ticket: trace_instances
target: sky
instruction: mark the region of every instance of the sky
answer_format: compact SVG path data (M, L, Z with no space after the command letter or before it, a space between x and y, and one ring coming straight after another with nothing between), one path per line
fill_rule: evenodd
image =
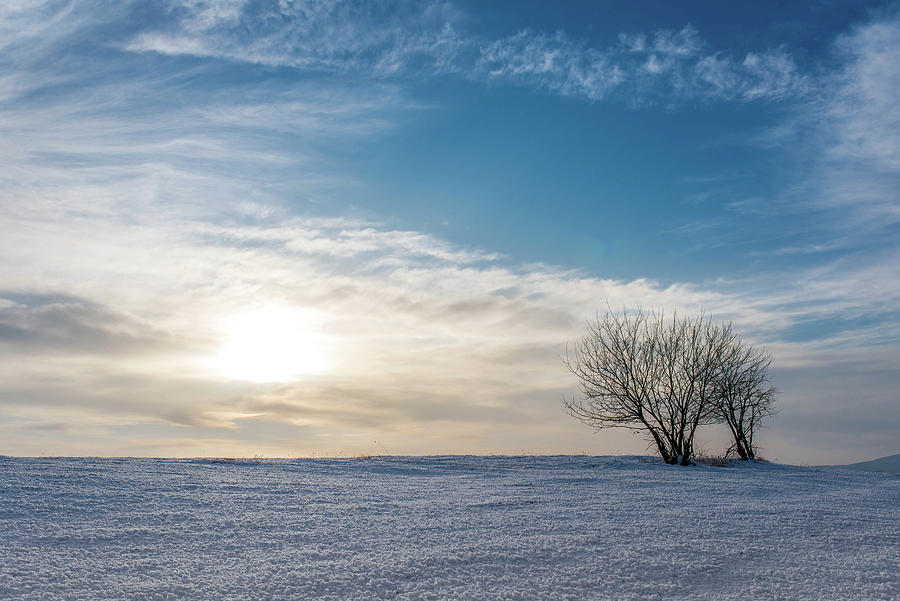
M565 415L560 400L578 389L560 358L599 310L642 307L730 321L748 342L769 350L780 411L759 436L762 456L784 462L814 464L860 461L900 452L900 5L888 2L567 2L484 2L172 0L123 2L13 0L0 8L0 453L12 455L243 456L281 457L392 454L648 453L647 439L623 429L595 432ZM701 434L700 449L714 455L728 445L723 432L711 427Z

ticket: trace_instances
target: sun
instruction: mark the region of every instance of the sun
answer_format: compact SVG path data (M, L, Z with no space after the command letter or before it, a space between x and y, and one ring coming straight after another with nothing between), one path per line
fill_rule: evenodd
M290 381L309 374L322 371L328 367L328 361L325 337L318 331L317 320L310 312L295 308L278 306L266 306L240 312L226 319L223 325L224 341L213 361L215 370L227 378L261 383Z

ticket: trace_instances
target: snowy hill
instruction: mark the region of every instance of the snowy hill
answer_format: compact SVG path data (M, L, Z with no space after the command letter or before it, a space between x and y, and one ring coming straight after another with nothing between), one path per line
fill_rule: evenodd
M359 600L388 599L685 600L772 599L897 600L900 594L900 479L888 475L768 464L737 464L733 467L672 467L646 457L446 457L239 461L137 459L0 458L0 600L104 599Z
M882 472L894 474L900 474L900 454L896 454L878 459L851 464L846 465L834 466L839 468L875 472Z

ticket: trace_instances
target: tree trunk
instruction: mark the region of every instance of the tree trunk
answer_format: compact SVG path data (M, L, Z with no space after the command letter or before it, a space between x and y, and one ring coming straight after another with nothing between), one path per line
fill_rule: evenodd
M646 421L643 422L651 434L657 446L660 455L666 464L675 464L677 461L677 457L672 454L665 443L664 439L659 434L654 427L650 426Z
M735 436L735 448L741 460L748 460L753 458L753 454L751 445L749 445L743 432L739 431Z

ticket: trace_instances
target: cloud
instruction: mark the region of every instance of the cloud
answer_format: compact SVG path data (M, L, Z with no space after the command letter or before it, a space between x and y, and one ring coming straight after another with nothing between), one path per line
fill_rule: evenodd
M404 69L416 60L427 60L431 68L440 68L442 61L456 54L458 45L452 26L456 12L450 5L441 3L289 2L255 4L244 2L229 3L227 11L206 2L176 2L169 3L168 12L177 18L164 22L158 30L140 32L123 45L128 51L218 58L270 66L283 66L314 72L348 72L366 70L385 75Z
M900 12L894 10L886 16L858 26L838 40L837 51L846 66L831 80L831 88L822 108L824 128L817 131L827 150L816 169L821 178L819 202L829 208L848 209L844 214L852 227L863 227L867 230L891 228L900 222L900 210L896 201L896 192L900 184L900 135L900 108L895 97L895 91L900 83L900 66L895 59L900 49Z
M330 219L283 218L276 224L251 226L245 225L233 226L209 224L198 224L194 231L200 237L210 242L221 241L226 245L237 244L250 247L261 245L280 248L284 252L305 256L325 255L339 259L370 259L385 267L405 265L405 257L429 257L438 260L465 263L496 260L500 255L472 249L461 249L421 232L398 230L386 230L377 223L359 220L334 218Z
M95 300L73 300L71 292L30 300L8 294L3 323L28 334L28 342L0 345L3 369L0 397L8 410L33 420L66 410L75 421L118 415L120 422L95 426L112 441L125 430L151 424L245 432L247 445L255 438L247 428L263 422L305 428L295 444L316 452L365 451L371 439L382 439L397 452L430 452L454 448L453 435L476 436L472 448L488 449L503 429L519 429L546 449L560 449L570 435L542 428L549 422L564 430L557 400L573 387L559 360L566 342L581 334L583 318L609 302L613 307L642 305L691 312L703 308L717 317L735 319L740 330L756 342L767 343L781 370L830 370L851 360L870 369L890 372L900 356L893 341L898 334L876 324L865 330L852 323L810 341L790 342L784 335L807 320L872 315L894 298L870 282L877 272L859 272L857 280L847 281L842 271L812 273L793 285L769 280L767 290L755 282L664 286L654 282L605 280L549 266L524 268L484 258L468 263L467 252L437 240L441 252L405 251L405 238L369 224L361 226L368 242L362 251L347 232L352 224L295 223L228 227L230 233L212 242L196 233L197 222L161 221L148 214L136 229L108 225L104 216L66 225L63 237L53 223L28 222L32 245L53 243L56 255L34 257L7 272L11 281L26 289L38 272L43 286L52 285ZM332 371L284 385L257 385L233 381L203 365L222 342L221 318L259 302L260 297L314 310L323 315L321 333L334 342L337 360ZM790 388L789 418L822 402ZM291 235L299 240L322 239L323 246L298 253L290 248ZM53 256L67 256L66 274L50 278ZM835 403L854 389L835 383L830 390ZM278 239L278 245L247 246L247 239ZM92 258L115 249L116 261L97 262ZM7 257L16 239L1 248Z
M900 170L900 140L889 133L900 123L900 108L892 91L900 81L900 67L895 59L899 44L897 35L900 31L900 13L895 10L886 17L857 26L838 40L837 49L848 65L836 76L837 89L830 101L830 115L836 118L837 141L832 151L837 158L863 160L877 169L896 172Z
M562 416L557 399L575 388L558 358L597 308L644 305L732 319L747 338L769 346L790 385L784 420L808 414L820 401L799 381L842 369L890 381L900 356L894 307L900 304L897 252L851 255L802 269L768 270L754 278L701 282L618 281L551 265L524 265L486 249L466 247L383 219L345 216L337 198L360 183L334 163L335 151L396 128L410 110L428 110L410 99L398 76L453 77L523 86L581 99L668 103L673 99L811 101L807 92L823 85L800 73L783 47L733 57L714 50L694 28L622 36L601 49L562 33L523 31L493 40L466 34L452 6L411 4L398 16L374 3L283 3L261 11L256 3L173 2L144 25L111 33L101 61L61 65L45 58L82 43L123 15L88 4L50 3L6 16L0 122L0 243L5 289L0 298L0 401L5 417L38 432L59 431L69 448L102 448L171 453L193 432L212 449L252 449L278 430L278 449L363 452L384 432L394 452L460 451L519 452L525 439L532 450L571 450L576 443L591 449L641 451L644 444L612 435L598 442ZM847 222L888 227L896 184L893 62L896 21L889 18L858 27L840 41L844 69L831 80L812 129L806 122L787 129L815 133L817 162L799 191L810 205L854 208ZM306 308L322 315L321 334L335 342L335 369L281 386L233 381L207 364L224 340L223 320L263 300ZM332 76L282 83L262 69L241 86L221 83L234 61ZM858 392L856 381L836 376L829 381L829 412ZM797 243L781 252L801 254L833 247ZM813 341L800 335L807 326L819 333ZM84 425L67 433L59 423Z
M14 295L0 290L0 345L12 350L18 355L36 351L66 354L71 352L99 354L115 357L123 354L171 352L176 347L170 334L156 330L152 325L87 300L68 297L54 298L38 295ZM9 296L18 297L26 302L9 300Z
M754 142L768 151L784 155L782 172L773 174L783 183L768 196L739 199L728 203L728 211L740 213L740 219L725 215L683 225L684 234L690 235L705 228L719 233L715 243L733 242L736 235L771 236L775 242L769 250L752 250L754 257L768 257L776 267L778 257L791 257L807 265L802 272L789 266L780 277L775 266L765 277L803 302L791 303L785 294L785 310L818 313L821 319L858 314L893 324L893 308L900 300L900 292L892 275L898 268L897 257L899 248L897 191L900 187L900 163L896 160L900 114L894 91L900 83L900 68L894 59L900 52L900 17L896 9L874 14L839 37L833 47L834 69L820 76L817 95L796 100L782 121ZM747 214L778 230L776 237L771 229L736 233ZM713 187L693 194L693 198L728 197L727 188L712 180Z
M817 240L774 250L782 254L796 253L798 248L825 251L833 249L836 244L856 250L876 244L893 246L899 243L895 230L900 218L896 196L900 181L900 143L900 110L893 93L900 83L900 67L894 59L900 51L900 13L895 9L873 15L867 20L855 25L837 39L831 48L836 67L820 76L815 96L805 98L791 106L786 118L754 141L769 151L784 152L785 158L783 181L788 182L770 198L734 205L739 211L748 209L781 216L802 213L808 216L800 225L818 236Z
M22 406L56 412L60 407L91 420L109 414L129 421L108 427L109 432L145 424L240 431L261 420L303 427L309 444L355 446L343 436L389 436L400 449L420 449L408 433L440 424L429 448L450 448L453 432L482 432L482 446L496 434L496 422L530 432L548 448L560 443L539 426L559 419L556 400L573 385L558 360L566 342L581 334L583 318L609 302L613 307L642 305L691 312L704 308L718 317L735 319L745 334L769 345L784 368L835 365L856 354L863 363L871 360L872 333L835 331L830 339L794 344L781 339L790 326L812 318L829 320L867 299L856 311L891 300L864 286L873 273L860 273L856 283L820 271L794 289L773 281L768 291L753 283L724 282L719 286L663 285L645 280L627 282L605 280L549 266L517 266L485 256L469 262L470 252L436 239L434 252L425 252L433 239L422 234L410 250L408 234L348 220L300 219L230 226L160 218L159 214L143 213L130 228L100 214L65 224L63 231L47 216L26 222L32 247L53 243L54 255L37 256L8 270L10 281L26 289L37 272L43 285L73 291L67 294L34 296L5 294L4 321L31 336L29 344L14 343L2 349L4 372L0 394L9 411ZM315 310L324 315L322 333L336 342L338 361L333 372L284 385L255 385L231 381L202 365L221 343L220 318L257 302L261 297ZM67 256L65 274L50 278L53 256ZM13 238L2 249L6 257L22 244ZM887 364L898 357L893 346L880 357ZM115 248L116 260L93 260ZM364 246L347 232L362 232ZM322 244L296 251L311 239ZM134 291L121 282L141 282Z
M689 25L678 31L658 31L653 36L621 34L618 45L603 49L595 49L560 32L553 35L524 31L504 39L494 41L483 48L473 73L488 80L508 80L546 89L564 95L596 101L610 97L621 98L640 104L675 98L751 101L762 99L774 100L801 96L809 90L812 82L799 72L791 57L781 49L746 54L743 59L737 59L709 50L695 29Z
M321 73L351 73L357 76L388 80L398 74L423 76L454 75L478 81L512 83L591 101L613 98L639 104L695 99L745 101L790 99L808 93L812 80L800 73L791 56L782 48L766 49L735 58L710 49L690 24L678 31L660 30L651 35L622 33L615 44L602 48L593 47L560 31L553 33L525 30L495 40L465 33L459 11L446 3L409 4L397 1L389 10L379 4L347 2L325 3L292 2L261 9L255 5L235 3L226 10L211 11L204 4L175 2L169 10L182 16L161 30L140 32L122 46L128 51L214 58Z
M102 30L106 53L115 48L131 53L211 59L270 67L286 67L301 73L335 76L370 82L395 82L402 78L461 77L481 82L520 85L593 102L610 99L637 105L655 103L670 105L694 99L739 101L780 100L802 97L812 89L813 79L801 73L785 48L768 48L734 57L711 48L690 24L679 30L662 30L652 33L623 33L609 46L597 47L561 32L521 31L493 39L466 32L464 12L449 2L365 2L204 2L176 0L140 10L141 29L130 25L139 4L121 3L111 12L90 1L62 3L49 0L36 5L8 8L0 17L0 31L4 31L9 65L27 66L42 73L41 79L17 77L14 70L0 78L0 97L21 97L47 86L74 82L72 69L49 73L46 56L77 44L93 43ZM327 114L316 115L314 111L293 111L307 118L328 118ZM242 109L235 107L219 115L226 120ZM267 117L267 123L289 125L282 120ZM241 117L252 116L252 106ZM256 108L257 119L266 113ZM116 95L124 89L120 80Z

